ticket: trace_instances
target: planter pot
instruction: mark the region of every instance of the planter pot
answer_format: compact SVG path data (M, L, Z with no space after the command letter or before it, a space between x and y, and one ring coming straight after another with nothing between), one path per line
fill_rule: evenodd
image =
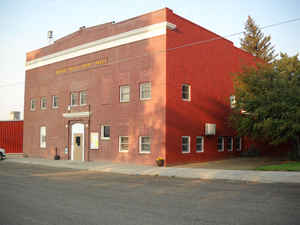
M162 167L164 164L164 160L156 160L157 166Z

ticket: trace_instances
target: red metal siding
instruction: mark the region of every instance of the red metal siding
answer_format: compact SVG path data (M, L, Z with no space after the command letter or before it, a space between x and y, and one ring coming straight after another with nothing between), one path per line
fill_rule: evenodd
M0 121L0 147L3 147L6 151L6 153L23 153L23 121Z

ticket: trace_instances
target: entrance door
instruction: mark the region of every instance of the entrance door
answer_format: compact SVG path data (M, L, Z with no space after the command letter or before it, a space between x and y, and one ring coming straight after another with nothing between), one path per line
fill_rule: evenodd
M85 135L84 128L84 124L82 123L76 123L72 125L71 138L70 136L71 142L71 160L84 161L85 159L84 155L85 147L84 149L85 144L85 140L84 139Z
M77 160L82 161L83 159L82 154L83 156L83 147L82 143L83 139L82 141L83 135L81 134L74 134L73 138L74 138L73 142L74 146L73 155L73 160Z

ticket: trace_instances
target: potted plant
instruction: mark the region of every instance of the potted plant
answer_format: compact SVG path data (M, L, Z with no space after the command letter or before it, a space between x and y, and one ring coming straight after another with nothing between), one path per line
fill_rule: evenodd
M164 164L164 159L162 157L158 157L156 160L157 165L160 167L162 167Z

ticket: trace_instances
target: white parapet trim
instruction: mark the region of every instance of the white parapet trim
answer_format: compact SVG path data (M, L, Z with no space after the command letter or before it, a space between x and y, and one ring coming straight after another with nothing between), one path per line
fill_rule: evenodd
M63 113L63 117L66 118L79 118L88 117L92 114L89 112L75 112L71 113Z
M151 38L156 36L165 35L167 29L172 30L176 28L176 25L166 22L163 22L155 24L136 29L126 32L98 40L84 44L71 48L64 50L42 57L26 62L26 70L28 70L58 62L76 57L92 53L111 48L131 43L142 40Z

